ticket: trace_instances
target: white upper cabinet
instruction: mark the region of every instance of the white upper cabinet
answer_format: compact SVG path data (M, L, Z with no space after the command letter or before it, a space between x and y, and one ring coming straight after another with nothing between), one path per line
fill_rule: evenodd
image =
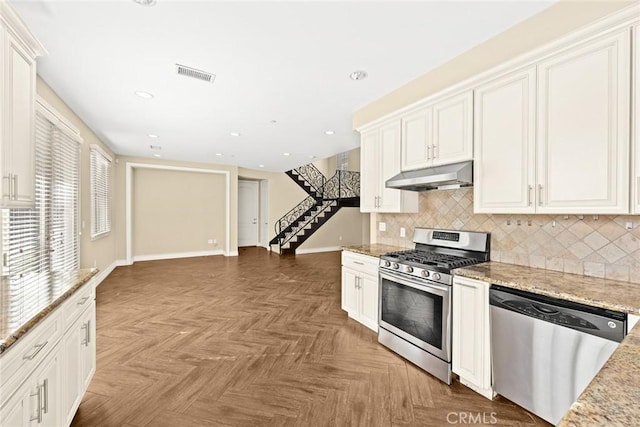
M402 162L401 169L404 171L422 168L429 166L431 160L432 138L432 108L426 108L407 115L402 117L402 141L401 145L402 157Z
M434 165L449 164L473 159L473 135L472 131L473 113L473 91L467 91L461 94L447 98L433 105L433 141L431 153Z
M633 58L634 58L632 83L633 87L632 98L632 126L633 134L632 139L634 158L634 172L632 182L632 213L636 214L640 214L640 25L635 25L633 29L634 43L633 41L634 51Z
M386 188L385 181L400 173L401 153L400 146L401 124L399 120L386 123L374 129L364 132L361 137L361 177L360 208L361 212L418 212L418 193Z
M35 58L45 52L44 48L33 36L6 1L0 1L0 66L1 74L0 147L0 174L2 181L0 188L0 207L25 207L32 206L35 200L35 109L36 87L36 65Z
M538 200L537 213L629 213L629 199L630 53L630 33L629 28L604 36L556 54L538 64L538 127L537 131L538 173Z
M535 213L533 186L535 186L535 127L536 67L531 67L504 76L479 87L475 92L474 155L474 211L480 213Z
M472 131L473 111L473 91L466 91L462 93L450 96L419 110L402 115L402 157L401 170L406 171L432 166L454 163L473 159L473 135Z

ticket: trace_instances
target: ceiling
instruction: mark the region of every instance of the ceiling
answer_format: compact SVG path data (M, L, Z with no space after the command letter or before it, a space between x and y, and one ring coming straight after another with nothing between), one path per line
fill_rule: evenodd
M359 137L350 125L352 112L549 6L552 1L452 1L432 2L292 1L158 1L154 6L144 7L131 0L95 1L13 0L14 7L50 53L38 60L39 74L103 141L119 155L151 157L155 153L163 159L232 164L248 168L282 171L359 146ZM176 63L215 73L214 84L176 75ZM355 82L348 77L355 70L366 70L368 78ZM155 95L150 101L136 96L135 91L145 91ZM150 145L162 147L153 152Z

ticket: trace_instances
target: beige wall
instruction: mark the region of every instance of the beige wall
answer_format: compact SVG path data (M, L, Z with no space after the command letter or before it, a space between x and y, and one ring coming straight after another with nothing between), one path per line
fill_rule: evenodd
M585 1L563 0L538 14L518 24L485 42L469 50L440 66L356 111L353 116L353 127L356 128L446 88L480 73L528 51L547 43L596 20L634 3L638 4L638 0L628 1Z
M134 170L133 176L132 207L132 244L133 256L224 250L226 239L226 178L219 174L176 171L140 168ZM208 239L216 239L216 244L208 244Z
M80 262L82 268L95 266L102 270L112 264L116 259L116 236L119 231L112 220L112 232L92 242L90 234L90 191L89 148L91 144L97 144L109 154L114 154L86 125L46 83L38 75L37 84L37 93L41 97L77 128L84 141L81 147L80 202L81 235L80 246ZM114 187L115 181L111 182Z
M187 168L229 172L230 182L230 249L232 253L237 251L237 166L171 161L165 160L123 156L117 158L114 215L117 224L118 234L116 244L116 253L117 259L126 259L126 177L127 163L148 165L153 166ZM176 174L158 174L158 187L177 188L184 187L181 191L189 196L176 196L176 206L186 210L192 205L199 205L200 197L194 192L187 191L185 187L192 182L193 174L185 173L184 175ZM188 252L205 250L226 249L220 243L215 249L208 245L208 249L203 249L195 237L193 241L183 243L179 252ZM176 235L184 230L184 218L172 224L165 224L165 232L172 235ZM176 252L168 247L163 246L156 249L149 247L143 250L155 255ZM138 204L134 210L143 210L150 214L153 209ZM190 232L194 232L202 224L190 224L192 228ZM217 208L224 213L224 203ZM202 236L202 240L206 241L210 237ZM149 217L149 221L155 221L154 217ZM145 221L140 216L137 221ZM132 229L132 245L133 241L134 232ZM187 214L183 217L187 219ZM221 241L225 240L221 237Z

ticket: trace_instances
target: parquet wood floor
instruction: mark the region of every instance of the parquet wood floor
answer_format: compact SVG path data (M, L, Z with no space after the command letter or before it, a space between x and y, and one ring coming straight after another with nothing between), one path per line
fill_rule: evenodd
M338 252L280 257L258 248L241 249L239 257L208 257L135 263L132 267L119 267L97 288L97 371L74 419L73 426L171 426L440 426L467 423L472 415L474 422L514 426L546 425L543 421L503 398L491 402L456 382L449 387L377 343L376 334L347 317L340 307L340 256Z

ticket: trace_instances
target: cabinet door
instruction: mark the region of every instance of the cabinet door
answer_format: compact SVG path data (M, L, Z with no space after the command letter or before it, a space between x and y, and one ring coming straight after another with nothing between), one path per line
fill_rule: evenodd
M479 389L485 389L490 387L490 367L489 314L488 283L462 278L455 278L453 285L452 310L452 371L466 381L474 385Z
M507 75L478 88L475 94L474 159L474 213L535 213L535 193L532 189L535 185L535 120L536 68L532 68Z
M636 214L640 214L640 25L633 27L634 41L634 53L633 57L635 60L633 68L634 74L632 80L633 84L632 115L632 129L634 132L632 139L635 168L632 183L633 194L632 199L632 213Z
M379 193L380 173L379 140L379 131L377 129L364 133L361 137L361 171L360 208L361 212L373 212L377 209L377 205Z
M360 322L371 329L376 332L378 331L378 315L379 304L378 293L379 284L377 276L365 275L361 275L359 284L360 298Z
M427 108L408 115L402 118L401 147L401 170L403 171L427 167L431 161L432 143L432 112L431 108Z
M538 185L539 199L538 213L592 213L609 214L629 212L629 154L630 30L626 30L602 37L555 55L538 65Z
M61 425L61 415L60 382L60 358L58 354L52 354L35 375L36 382L33 391L34 396L30 401L32 405L31 413L35 415L39 412L41 419L31 420L31 426L36 426L40 427L45 426L57 427Z
M358 273L348 268L342 267L342 309L348 313L350 317L358 318L358 295L359 277Z
M30 421L29 406L29 392L19 391L7 404L0 412L0 427L18 427L29 426Z
M81 358L81 364L82 368L80 377L81 387L81 393L84 394L96 370L96 316L95 301L91 305L87 310L81 319L82 331L85 335L81 341L81 347L82 351Z
M82 322L76 320L63 339L61 351L64 356L63 368L62 372L65 379L65 385L62 391L63 395L62 406L61 410L65 421L65 425L70 425L82 397L81 368L82 370L82 342L85 331L81 328Z
M401 127L400 120L381 127L380 132L380 152L381 172L379 177L380 197L378 204L378 212L399 212L402 210L401 201L401 190L386 188L385 182L389 179L400 173L401 157L401 142L400 138L401 132Z
M433 165L449 164L473 159L473 142L472 127L473 113L472 109L473 105L473 92L469 91L464 93L444 100L433 105L433 146L432 155L434 156Z
M10 34L5 34L5 89L4 110L5 118L2 148L3 173L2 198L5 206L28 206L34 204L35 184L35 84L36 78L35 61L17 42ZM13 193L13 198L9 200L10 188Z

